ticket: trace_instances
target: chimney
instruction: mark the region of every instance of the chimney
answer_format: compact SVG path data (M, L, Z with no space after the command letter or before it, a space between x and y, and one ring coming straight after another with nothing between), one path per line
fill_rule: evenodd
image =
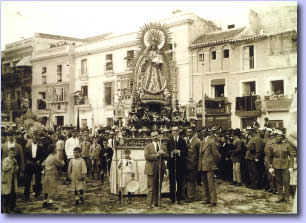
M230 29L234 29L235 28L235 24L231 24L230 26L229 24L227 28Z

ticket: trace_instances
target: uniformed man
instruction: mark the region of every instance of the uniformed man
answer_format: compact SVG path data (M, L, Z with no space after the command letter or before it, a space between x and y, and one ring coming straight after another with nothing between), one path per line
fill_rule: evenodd
M293 149L287 142L283 143L284 135L281 130L275 130L274 133L276 136L275 143L270 145L268 149L269 165L270 167L269 172L273 175L275 174L276 183L278 192L279 199L275 202L281 203L279 202L288 202L290 193L289 188L290 177L289 172L293 172L294 158L294 154ZM285 190L285 196L283 193L283 187Z
M250 134L248 142L246 146L247 150L245 157L248 173L247 171L248 178L247 187L254 189L258 188L257 187L256 183L258 179L258 174L255 161L256 149L256 134L255 130L251 127L248 127L247 130L248 130Z
M266 188L267 191L272 193L276 193L276 187L275 178L269 171L270 168L269 163L268 150L270 145L275 143L275 138L271 128L266 128L266 137L265 142L266 140L264 152L265 154L264 161L265 169L267 177L267 184L268 184Z
M258 135L255 140L255 145L256 149L255 160L257 176L256 181L256 188L263 188L264 184L265 167L264 166L264 156L265 140L264 136L265 132L265 129L263 128L259 128L258 131Z

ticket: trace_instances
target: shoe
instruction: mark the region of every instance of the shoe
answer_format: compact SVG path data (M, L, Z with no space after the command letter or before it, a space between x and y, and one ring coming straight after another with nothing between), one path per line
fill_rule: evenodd
M170 204L175 204L175 202L176 201L172 200L171 199Z
M238 183L235 181L230 184L231 185L236 185Z
M268 192L273 192L273 190L269 188L267 191Z
M78 206L79 204L79 200L75 200L74 205L74 206Z
M205 202L201 203L205 205L210 204L210 201L204 201Z
M189 203L195 202L194 201L194 199L188 199L184 202Z
M42 207L44 208L48 208L48 203L45 201L44 200Z
M215 203L213 203L208 206L210 207L216 207L218 205Z
M179 205L183 205L183 201L181 200L179 201L178 202Z
M234 185L236 186L242 186L242 184L241 183L237 183L237 184Z

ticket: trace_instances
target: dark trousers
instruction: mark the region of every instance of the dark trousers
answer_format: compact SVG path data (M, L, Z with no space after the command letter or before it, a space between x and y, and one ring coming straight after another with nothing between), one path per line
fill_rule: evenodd
M84 160L86 164L87 170L87 172L88 176L91 171L91 167L92 169L91 165L91 161L89 157L83 157Z
M172 170L169 171L170 189L170 198L172 202L179 201L183 200L184 195L182 194L185 192L184 187L184 180L185 174L181 172L176 172L176 175L175 172ZM177 189L176 187L177 185Z
M278 195L281 198L279 199L284 199L288 201L289 200L290 190L289 192L290 182L290 177L288 169L275 169L275 178L277 187ZM284 198L283 191L283 186L285 190L285 196Z
M257 177L257 173L256 164L254 160L247 160L248 177L248 181L247 185L251 185L250 186L255 188L257 185L256 186L258 175Z
M260 162L256 162L256 187L259 188L264 188L266 185L266 179L265 170L264 161L262 160L258 161Z
M34 176L35 174L35 180L34 191L36 196L37 196L41 193L42 189L41 178L42 175L41 174L42 169L41 166L35 165L31 166L26 167L25 174L25 185L24 194L26 198L29 198L30 194L30 188L33 174Z
M195 198L196 189L197 177L198 171L196 170L187 170L186 180L187 182L187 198L191 200L194 200Z
M213 203L217 203L216 185L215 184L215 171L206 171L204 172L203 173L203 181L205 193L207 203L208 202Z

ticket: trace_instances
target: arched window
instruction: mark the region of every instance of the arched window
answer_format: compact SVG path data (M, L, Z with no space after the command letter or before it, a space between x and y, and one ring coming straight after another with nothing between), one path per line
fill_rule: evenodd
M224 72L225 71L229 70L230 66L229 68L230 64L230 47L226 45L227 46L223 46L222 49L221 54L222 52L221 61L221 68Z

